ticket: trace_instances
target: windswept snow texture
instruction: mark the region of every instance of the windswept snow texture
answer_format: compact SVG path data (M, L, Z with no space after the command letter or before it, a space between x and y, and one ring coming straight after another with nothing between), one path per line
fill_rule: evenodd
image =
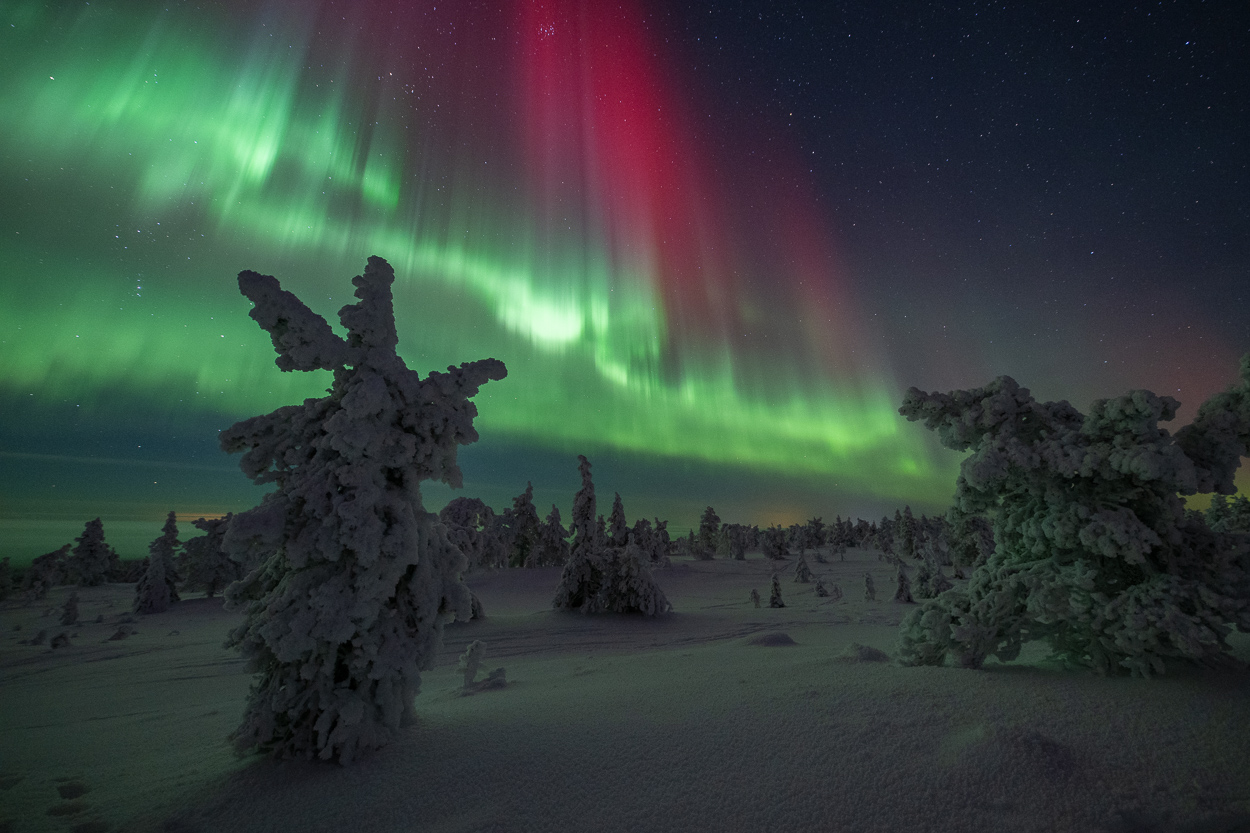
M81 622L69 647L20 645L43 628L54 637L62 604L74 587L57 587L43 605L0 604L0 823L12 818L15 833L58 833L93 822L130 833L284 833L290 831L521 833L688 833L692 831L854 831L858 833L1188 833L1244 830L1250 822L1250 678L1191 668L1152 682L1067 671L1045 662L1040 644L1026 645L1011 666L988 660L980 671L890 663L899 622L910 606L849 591L836 603L793 581L794 559L779 565L752 550L744 561L679 559L657 574L678 612L663 617L575 616L549 609L559 568L482 571L465 579L492 614L486 621L450 625L416 700L418 719L386 746L347 768L253 756L237 759L226 741L250 682L243 661L221 641L242 617L196 596L132 626L137 632L112 643L133 589L125 585L78 588ZM860 587L866 571L885 589L897 572L874 551L851 546L844 562L811 565L829 586ZM506 666L509 686L465 697L458 659L475 640L489 645L486 668ZM778 565L786 592L785 609L752 606L750 588L765 588ZM69 802L57 794L68 778L89 788L72 823L46 813ZM1236 656L1250 659L1250 635L1231 635ZM778 633L789 635L795 645L750 644Z
M282 370L334 370L331 394L240 422L220 434L222 449L242 453L241 468L257 483L278 484L259 506L234 518L224 540L225 551L242 562L263 553L262 565L225 591L228 607L245 610L245 621L228 637L258 674L242 724L232 735L238 749L351 763L363 751L385 745L410 716L421 673L437 653L444 622L451 616L470 618L470 594L460 579L467 562L436 515L424 510L418 484L429 478L460 486L456 447L479 439L472 423L477 412L470 400L487 381L505 378L504 364L491 358L420 377L398 357L391 290L395 274L385 259L370 257L364 274L353 279L358 304L343 306L338 315L348 334L345 340L274 278L247 271L239 274L240 290L256 304L250 315L271 334Z

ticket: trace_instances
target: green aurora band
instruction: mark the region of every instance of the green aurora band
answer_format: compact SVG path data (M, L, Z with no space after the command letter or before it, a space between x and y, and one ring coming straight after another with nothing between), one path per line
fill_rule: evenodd
M644 240L623 244L612 212L595 203L565 218L563 197L541 202L521 150L508 142L509 108L485 105L510 68L456 71L492 32L486 29L445 50L424 86L420 59L370 55L360 41L321 34L315 14L218 15L121 3L50 13L42 2L9 4L0 52L0 180L13 195L7 225L21 229L0 243L0 324L4 331L0 396L76 402L89 411L123 390L176 420L189 412L235 418L321 394L329 376L279 372L266 337L247 316L232 275L244 267L274 274L332 322L367 254L382 254L396 269L400 347L411 367L424 370L490 355L505 360L510 377L478 397L481 435L567 452L609 448L657 459L681 458L840 485L890 501L942 501L950 494L954 467L898 416L899 388L864 336L850 329L851 309L825 327L845 330L813 347L793 275L764 291L725 288L721 318L684 312L665 291L662 265ZM735 333L746 320L772 340L745 341ZM830 363L831 350L856 352Z

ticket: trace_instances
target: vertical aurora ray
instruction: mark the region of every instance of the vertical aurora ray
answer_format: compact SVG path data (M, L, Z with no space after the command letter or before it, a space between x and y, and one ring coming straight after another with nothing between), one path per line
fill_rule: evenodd
M782 149L754 170L735 169L694 124L680 74L667 67L633 3L516 0L491 13L390 3L275 3L209 12L139 3L52 13L39 3L14 3L0 46L0 113L22 115L0 120L0 177L39 211L62 219L36 223L0 243L0 268L13 275L41 269L50 279L47 291L35 294L6 279L0 323L23 334L4 343L0 394L74 395L89 405L119 387L162 397L171 409L239 415L318 393L326 382L279 373L237 298L232 275L244 267L274 272L333 321L344 281L371 253L387 257L410 287L399 287L401 347L414 367L431 367L491 353L509 364L509 383L480 397L482 434L554 449L588 451L600 446L660 458L683 458L808 478L836 477L843 485L893 499L945 497L952 478L896 413L898 388L861 327L824 220L796 162Z

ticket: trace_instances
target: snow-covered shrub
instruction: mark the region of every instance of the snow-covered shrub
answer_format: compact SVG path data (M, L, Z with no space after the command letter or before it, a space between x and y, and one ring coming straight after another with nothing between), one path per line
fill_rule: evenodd
M817 576L815 579L815 594L819 597L828 597L829 593L828 589L824 586L824 581L822 576Z
M485 654L485 644L479 640L475 640L466 647L465 652L459 657L458 670L464 673L463 689L467 690L471 688L482 660Z
M182 570L184 577L184 590L191 591L203 590L210 599L231 583L243 577L243 565L231 558L224 548L225 535L233 516L232 512L221 518L215 519L198 518L191 523L206 534L190 539L183 544Z
M171 511L168 515L161 535L149 545L148 567L136 587L136 595L132 610L137 613L158 613L167 610L170 604L181 600L177 591L178 577L173 556L178 546L178 533L175 513Z
M433 478L460 487L457 447L476 441L474 396L483 384L506 376L504 364L490 358L421 377L398 356L391 288L395 274L385 259L371 257L363 274L353 279L357 301L338 310L346 339L273 278L248 271L239 274L239 289L256 305L249 315L271 335L281 370L332 370L334 382L327 395L239 422L221 433L221 446L227 453L243 453L241 468L256 484L276 484L260 505L233 518L224 545L231 555L257 547L268 553L262 565L226 589L227 608L243 610L245 621L228 636L257 674L241 725L231 735L237 749L349 763L366 750L384 745L411 716L422 672L435 660L444 624L453 617L470 617L470 594L460 578L467 562L436 515L424 510L419 482Z
M832 601L837 601L843 599L843 593L840 587L837 583L834 583L827 594Z
M77 623L79 618L79 608L78 610L79 598L77 592L73 591L64 604L60 621L60 625L71 626Z
M465 695L491 689L506 687L506 672L504 668L498 668L490 672L486 679L479 681L474 680L486 652L486 644L476 639L466 647L466 652L459 657L458 670L464 673L464 682L461 693Z
M875 585L871 573L865 573L865 601L876 601L876 594Z
M1210 529L1197 512L1187 515L1179 496L1209 491L1232 494L1234 474L1250 443L1250 355L1242 360L1240 384L1204 402L1193 422L1172 435L1158 424L1175 416L1179 402L1143 390L1094 403L1086 416L1066 402L1039 402L1007 376L982 388L945 394L910 390L899 412L935 431L946 447L967 452L956 487L957 510L993 518L996 550L974 570L967 588L948 591L909 615L901 627L901 660L910 664L938 664L948 657L967 667L979 667L989 655L1013 660L1024 641L1046 640L1057 658L1104 672L1146 675L1164 672L1166 659L1218 664L1226 658L1229 628L1250 631L1250 550L1243 539Z
M118 554L105 542L102 520L98 517L85 523L84 532L76 539L76 543L68 557L66 567L69 580L80 586L96 586L106 583L120 568L120 560Z
M761 604L761 598L758 590L753 588L750 593L750 598L755 608L760 608Z
M770 599L770 608L784 608L785 604L782 598L780 582L778 573L774 572L772 576Z

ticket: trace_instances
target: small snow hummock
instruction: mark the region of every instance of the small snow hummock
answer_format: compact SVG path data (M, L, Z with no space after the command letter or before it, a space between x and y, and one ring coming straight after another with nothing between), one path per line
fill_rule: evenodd
M350 763L364 751L384 745L411 716L422 670L434 662L446 620L470 616L470 594L460 578L467 563L437 516L424 510L418 484L427 478L461 486L456 447L477 441L472 398L487 381L505 378L505 365L494 358L467 363L422 378L399 358L392 299L393 268L382 258L370 257L364 274L353 278L357 302L338 311L348 335L344 339L274 278L247 271L239 274L239 289L256 305L249 315L270 333L281 370L332 370L335 378L328 395L239 422L220 434L222 449L243 454L240 467L256 484L277 484L259 506L234 517L223 545L236 558L256 550L266 554L260 566L225 590L228 608L244 610L244 621L229 637L257 674L243 720L232 736L237 749Z

